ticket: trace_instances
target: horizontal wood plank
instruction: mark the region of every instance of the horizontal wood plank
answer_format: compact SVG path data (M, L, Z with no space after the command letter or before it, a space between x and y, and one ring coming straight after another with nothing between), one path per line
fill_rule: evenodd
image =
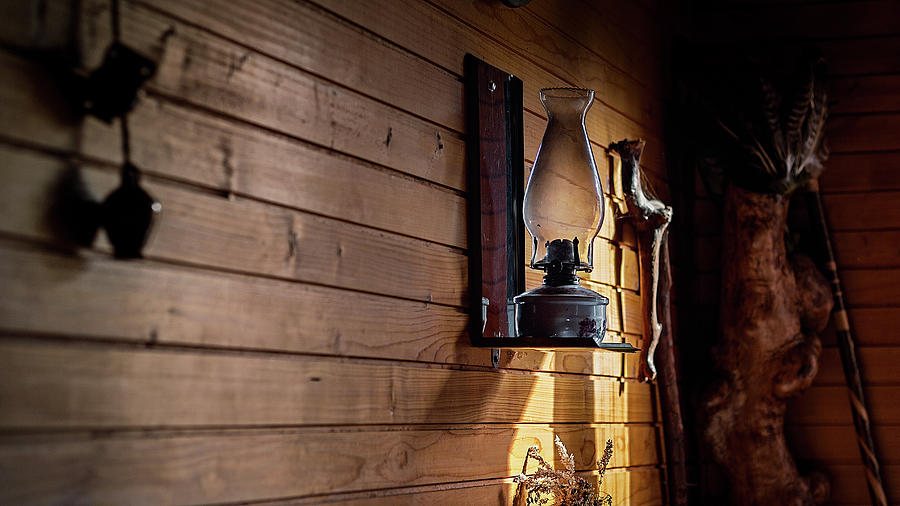
M832 241L836 258L841 269L851 268L855 269L864 268L900 267L900 231L894 230L880 230L876 231L838 232L833 234Z
M243 195L414 236L424 235L431 240L461 247L465 246L465 203L461 197L368 164L255 128L151 98L142 100L131 114L132 156L135 163L148 172L207 186L228 193ZM0 96L9 120L0 122L0 132L10 138L42 145L55 150L81 152L91 157L117 163L120 159L118 133L116 128L88 118L80 132L59 114L30 115L30 111L49 100L59 100L59 92L42 93L40 89L25 84L46 77L37 66L17 57L0 52L0 65L20 84L7 89L0 84ZM634 244L633 227L616 222L610 206L601 235L629 244ZM611 159L598 153L598 166L608 182ZM22 124L13 119L20 116L39 119ZM430 216L439 216L438 224L421 220ZM450 183L437 176L438 182ZM398 192L408 192L398 199Z
M895 112L900 111L900 75L868 75L862 76L835 78L829 80L830 96L833 101L829 112L835 114L885 112ZM900 14L896 17L900 20Z
M900 267L900 232L893 230L876 230L874 231L840 231L832 233L831 238L834 252L841 270L849 269L893 267ZM721 240L720 236L704 236L695 239L694 258L694 264L696 268L705 271L713 271L718 269L720 265Z
M552 455L552 436L559 434L587 470L610 432L618 448L604 489L628 504L659 504L664 500L653 387L633 381L638 358L604 352L501 350L500 369L491 369L491 350L472 348L467 330L464 126L461 74L462 54L468 51L527 75L526 151L534 153L545 123L535 90L577 77L599 92L588 126L599 160L608 142L640 136L651 140L645 161L666 196L661 109L655 77L642 87L631 75L636 67L658 73L657 37L641 37L633 26L617 26L595 9L585 28L605 20L603 32L565 32L550 12L510 11L557 45L510 47L516 25L495 25L501 36L485 34L426 2L349 3L364 19L321 9L315 1L262 0L258 2L137 0L122 3L123 42L160 61L160 69L130 116L133 158L145 173L144 184L164 206L143 260L114 261L102 237L94 248L63 252L46 222L49 197L69 155L80 166L91 192L101 198L117 183L118 126L67 116L47 72L0 49L0 160L6 168L0 188L0 339L0 502L196 503L253 501L450 504L507 503L526 447L535 443ZM600 264L589 283L611 295L611 339L636 343L640 337L640 299L633 227L618 225L611 215L597 246ZM110 39L107 0L86 0L78 29L86 65L96 66ZM398 15L395 28L383 29L377 10L427 12L434 23L407 23ZM385 34L397 28L423 44L410 47ZM35 10L59 25L57 8ZM441 48L443 35L464 35Z
M786 430L790 444L796 451L797 458L801 460L812 460L830 463L856 464L861 462L857 436L853 425L807 426L795 426L787 425ZM873 436L881 465L900 463L900 426L892 425L873 425Z
M0 428L7 430L69 428L259 426L346 424L496 423L653 422L650 385L586 376L537 374L531 375L518 372L465 370L381 362L294 356L263 356L176 350L139 349L5 340L0 346L0 404Z
M0 43L7 47L13 47L30 50L53 51L59 51L69 49L71 41L70 37L72 33L70 20L77 17L79 5L74 2L52 2L45 4L37 4L28 0L8 0L0 4Z
M359 205L360 199L386 198L391 195L379 195L387 183L392 191L423 186L410 178L279 135L151 98L140 100L130 117L133 161L145 170L235 193L245 194L295 207L326 213L327 208L318 209L314 198L330 198L332 207L354 209L358 220L380 210L377 203L372 201L362 210ZM59 90L32 85L49 77L38 65L0 51L0 65L8 78L0 83L1 117L0 125L3 135L16 140L43 145L58 150L80 152L91 157L121 163L118 129L89 118L79 130L77 123L65 116ZM412 171L414 175L453 187L463 188L464 174L461 157L451 171L455 174L449 179L438 174ZM333 179L333 185L350 189L336 195L320 191L305 195L304 191L313 181L326 186ZM353 183L367 177L375 179L354 190ZM464 212L464 199L457 197L458 213ZM457 239L451 239L449 243L464 244L464 232ZM420 188L426 192L439 189ZM59 108L44 111L46 106Z
M176 504L248 501L268 497L293 497L509 477L519 473L529 446L538 446L548 459L554 450L553 440L557 435L576 456L577 469L591 469L608 439L613 439L615 447L611 468L657 464L655 427L643 425L569 425L565 426L519 426L433 429L413 427L403 430L352 429L257 430L171 434L122 434L105 437L40 435L0 437L0 481L12 486L0 487L0 501L9 504L32 504L46 502L125 504Z
M894 367L900 362L900 346L856 346L855 351L859 368L861 372L864 385L900 385L900 378L896 374ZM815 379L815 384L824 385L845 385L846 383L839 351L837 347L828 347L823 349L820 359L819 371Z
M787 418L792 423L802 425L836 424L841 425L852 424L848 392L846 386L813 386L802 394L790 404L787 414ZM874 424L900 424L900 405L895 401L900 393L900 386L865 386L865 393L870 419L874 420Z
M828 63L829 74L837 76L876 74L891 74L900 72L900 61L896 56L900 51L900 35L841 39L817 41L817 45L821 50Z
M123 43L159 60L157 73L148 85L151 90L233 117L411 174L431 179L427 174L459 174L464 168L464 144L460 135L338 86L279 61L131 3L126 3L122 10ZM105 50L106 38L95 35L84 49L86 62L97 62ZM98 10L100 14L83 19L84 31L101 34L108 29L108 17Z
M751 5L736 7L722 7L700 11L695 23L705 28L711 39L756 41L768 39L802 39L847 38L863 36L894 35L900 32L900 6L891 0L848 1L808 3L800 5L788 2L773 2L763 5Z
M848 310L848 316L854 340L857 346L892 346L897 344L897 322L900 322L900 308L876 308L852 308ZM821 336L823 344L827 346L837 346L833 318Z
M847 270L841 273L841 279L845 300L849 307L866 306L900 306L900 292L897 288L900 283L900 269L896 268L885 269Z
M501 481L462 483L452 487L423 487L411 489L401 489L376 493L370 492L303 499L283 500L260 503L270 505L306 505L327 503L332 504L350 504L368 506L423 506L455 504L469 504L505 506L511 503L517 486L510 479ZM657 506L663 502L662 490L662 470L645 467L625 470L617 469L609 471L604 478L600 490L613 496L616 504L627 504L631 506ZM596 487L598 480L597 473L578 473Z
M835 153L870 151L887 151L900 149L900 113L886 113L880 114L833 116L829 118L826 128L829 148Z
M865 191L870 189L889 190L900 189L900 177L897 172L896 167L900 166L900 151L888 152L841 154L832 154L825 164L826 169L820 179L820 188L823 193L843 191Z
M153 343L367 357L491 367L490 350L471 347L468 329L469 315L462 310L330 288L142 262L121 262L85 252L76 257L0 242L0 270L7 296L0 298L0 329L7 331ZM615 376L636 377L637 357L602 351L545 351L522 349L503 349L500 355L499 367ZM626 339L636 345L639 339L631 335ZM622 339L614 332L609 339Z
M602 82L610 80L605 76L624 74L621 85L647 90L648 97L661 86L660 47L653 46L651 41L627 36L619 26L603 26L601 14L585 7L560 4L514 10L499 4L486 4L472 0L455 1L433 0L432 2L479 31L513 49L524 57L575 84ZM628 43L617 42L611 39L617 35L627 37ZM654 124L658 124L659 118L653 118ZM591 32L584 29L588 26L592 27ZM536 16L535 11L544 15Z
M149 257L318 283L452 305L467 305L467 259L461 251L240 198L229 199L146 178L143 186L164 205L144 254ZM0 190L0 231L52 241L56 235L47 216L57 189L69 167L65 161L33 152L0 146L0 159L6 168ZM87 190L99 201L120 183L116 171L94 169L83 166L80 173ZM335 183L334 191L350 190L350 185L328 178L311 178L311 184L301 185L311 196L328 193L326 186ZM441 197L459 200L456 196L437 191L422 203L434 209L442 208ZM375 209L385 209L385 215L398 216L404 211L386 201ZM386 185L402 192L402 185L392 185L388 179ZM438 229L444 221L438 220L429 225ZM408 198L401 206L408 207L414 205ZM427 216L423 213L418 216L424 225ZM358 181L365 181L364 174L359 174ZM105 241L98 241L108 250ZM348 203L341 208L353 208Z
M464 54L470 53L522 79L524 88L524 103L527 110L539 114L544 110L539 100L539 89L547 87L556 87L568 85L563 79L526 60L519 54L426 3L412 0L396 1L380 0L362 3L350 0L325 0L315 3L351 21L367 28L403 47L461 75ZM607 104L596 102L587 115L586 121L589 137L603 147L626 138L643 137L649 141L642 159L643 164L658 174L665 175L664 149L660 139L660 129L647 129L615 112L620 110L636 118L630 111L641 111L647 108L648 97L636 93L631 85L624 85L608 75L593 81L579 84L597 90ZM526 135L525 152L527 157L536 152L537 144L530 144ZM526 128L531 115L526 114Z
M655 11L657 7L654 2L639 1L624 3L607 0L546 0L537 4L531 3L526 8L568 38L575 40L580 44L616 65L646 84L649 89L659 89L659 82L650 82L637 76L645 75L634 65L647 65L647 62L634 62L639 58L646 58L648 62L660 61L664 45L663 40L665 33L658 16ZM659 74L661 70L651 68L648 75Z
M823 194L823 201L829 226L831 231L894 229L900 224L900 192L890 191L870 191L861 193L831 194Z
M145 253L149 257L328 285L445 304L466 306L468 297L466 289L467 259L460 251L239 198L228 199L205 193L199 193L165 182L155 182L147 178L144 186L165 205ZM27 150L0 146L0 158L8 168L0 193L0 230L49 242L55 241L55 233L47 220L48 206L67 166L64 161ZM618 284L635 287L638 275L636 252L618 254L620 247L598 238L597 270L589 279L598 279L611 286ZM118 184L118 176L112 171L83 167L80 172L88 190L99 199ZM639 318L639 304L626 310L628 322ZM617 310L610 324L611 330L622 330ZM540 283L540 273L528 270L532 287ZM100 249L111 250L101 234ZM641 329L629 328L628 332L640 334Z
M343 21L308 3L283 0L266 0L253 2L153 0L145 3L183 20L340 84L460 132L465 130L463 86L456 75Z

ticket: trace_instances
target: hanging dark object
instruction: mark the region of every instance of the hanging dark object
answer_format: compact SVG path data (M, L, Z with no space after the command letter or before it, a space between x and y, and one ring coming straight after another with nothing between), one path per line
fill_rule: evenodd
M103 224L109 239L114 249L114 253L117 258L139 258L143 247L149 235L154 215L161 210L161 205L146 192L139 184L140 175L137 168L129 162L122 167L122 180L120 186L107 196L102 205Z
M814 227L820 253L819 265L830 282L834 305L833 316L840 353L861 457L866 469L866 479L872 504L876 506L887 506L888 503L882 482L880 467L872 434L863 388L860 371L857 361L855 346L843 297L835 259L817 181L813 180L806 187L803 192L809 214Z
M93 113L112 114L119 115L123 161L120 186L108 195L102 206L103 224L117 258L139 258L152 226L154 215L161 211L161 205L139 185L140 171L130 160L130 133L128 121L128 114L136 97L137 91L155 71L155 63L121 44L121 37L119 0L111 0L111 18L113 43L107 52L105 62L88 80L97 86L95 92L105 92L111 95L100 108L95 103Z
M72 165L65 170L56 184L51 200L52 204L47 216L48 225L55 235L67 248L82 247L90 247L94 241L102 221L101 205L90 194L77 166Z
M80 82L80 105L84 113L92 115L108 123L130 111L136 101L137 93L148 79L154 75L156 68L155 62L116 41L107 50L103 63Z
M131 162L128 113L134 105L138 91L155 72L156 63L120 43L119 0L111 0L111 20L113 40L107 51L102 65L86 77L75 77L67 91L77 98L81 113L89 114L109 123L115 118L119 119L123 163L120 185L108 195L101 205L89 195L77 169L72 168L63 175L58 186L50 216L58 234L64 243L90 247L99 228L104 228L117 258L139 258L153 224L154 215L160 212L162 206L140 186L140 170Z

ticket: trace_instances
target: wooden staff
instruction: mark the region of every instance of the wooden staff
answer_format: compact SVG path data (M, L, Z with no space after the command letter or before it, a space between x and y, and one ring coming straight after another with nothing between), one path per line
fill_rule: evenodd
M850 328L848 316L845 306L833 251L817 180L810 180L805 189L806 203L823 258L821 267L831 286L834 301L833 314L839 348L860 452L866 471L867 483L873 505L884 506L888 504L882 482L879 464L871 431L870 420L866 406L861 377L856 357L854 341Z
M649 382L659 377L659 390L663 421L670 504L680 506L687 504L687 489L685 441L675 360L669 300L671 281L668 241L668 227L672 218L672 209L650 195L643 187L639 162L644 145L642 140L633 141L623 140L609 146L621 157L621 167L614 170L614 179L618 179L615 192L624 191L628 212L634 220L638 233L638 241L643 325L639 379Z

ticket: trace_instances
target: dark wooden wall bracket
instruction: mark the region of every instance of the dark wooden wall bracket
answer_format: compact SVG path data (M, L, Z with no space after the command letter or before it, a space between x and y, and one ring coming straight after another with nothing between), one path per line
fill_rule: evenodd
M524 191L523 101L521 80L470 55L465 56L467 110L467 138L469 209L470 264L469 277L473 318L473 336L496 338L514 336L513 298L525 289L525 257L514 252L524 250L525 230L522 215L522 203Z
M635 352L636 348L627 343L597 343L591 338L553 338L516 335L513 298L525 291L525 246L526 234L522 212L524 192L524 166L523 89L521 80L471 55L465 55L465 78L467 110L467 138L469 213L468 227L470 254L469 272L472 344L478 347L505 348L583 348Z

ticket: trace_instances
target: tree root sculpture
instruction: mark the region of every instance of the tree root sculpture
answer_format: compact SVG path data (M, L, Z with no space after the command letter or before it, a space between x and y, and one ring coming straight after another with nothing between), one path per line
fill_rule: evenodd
M821 344L816 334L826 326L832 305L829 285L810 259L801 255L787 256L784 235L789 197L778 194L762 194L730 186L726 192L724 219L721 313L722 339L712 352L718 367L725 375L703 400L707 418L705 436L715 459L729 471L734 504L773 505L805 505L822 503L827 497L829 488L824 476L816 474L801 478L787 448L783 431L784 414L787 400L808 388L817 372Z

